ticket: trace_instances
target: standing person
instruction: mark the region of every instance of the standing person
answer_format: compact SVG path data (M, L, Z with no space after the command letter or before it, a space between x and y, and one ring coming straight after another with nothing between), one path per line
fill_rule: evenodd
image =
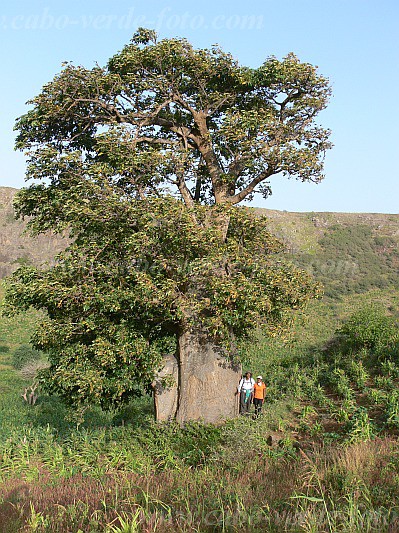
M266 386L263 382L263 378L260 374L257 378L256 382L254 385L254 397L253 402L255 407L255 411L254 418L258 418L261 412L263 403L265 398L266 390Z
M250 406L252 401L255 382L253 378L251 372L247 372L241 379L237 389L240 396L240 414L249 414Z

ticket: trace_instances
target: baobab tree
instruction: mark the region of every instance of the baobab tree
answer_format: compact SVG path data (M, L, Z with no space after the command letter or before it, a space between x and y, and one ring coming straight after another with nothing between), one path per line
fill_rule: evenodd
M326 106L330 93L329 83L314 67L290 54L281 61L271 56L257 69L244 67L218 47L195 49L186 39L158 39L153 31L140 29L129 43L103 67L85 68L68 63L31 103L33 108L17 121L17 147L28 153L27 178L33 182L19 193L15 204L18 216L29 217L30 232L67 232L71 242L54 267L43 269L24 266L9 280L6 301L10 312L32 306L46 311L46 317L34 336L35 345L48 353L51 365L41 376L49 388L77 407L93 401L105 407L128 400L144 385L156 379L158 419L215 421L235 415L234 393L240 369L235 353L236 342L261 326L271 335L277 331L288 311L301 307L319 290L307 275L286 262L280 254L282 246L268 231L267 220L237 205L259 193L266 198L271 194L272 178L279 175L317 183L323 178L324 153L330 148L329 131L315 124L316 115Z

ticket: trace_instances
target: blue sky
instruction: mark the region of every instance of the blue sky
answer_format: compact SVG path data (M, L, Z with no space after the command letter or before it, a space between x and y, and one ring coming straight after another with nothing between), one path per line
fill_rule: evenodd
M196 47L208 47L216 42L231 53L244 65L257 68L270 54L281 58L292 50L303 61L318 65L320 73L330 78L334 93L329 106L319 117L318 122L332 130L333 149L327 154L325 166L326 178L320 185L301 183L276 176L272 181L273 196L265 201L259 197L253 203L258 206L289 211L327 211L399 213L399 181L397 159L399 152L399 114L397 100L399 81L399 2L395 0L270 0L242 1L228 0L192 2L147 0L116 0L112 2L99 0L65 1L16 0L0 7L1 96L0 101L0 185L20 188L24 185L24 159L22 154L14 152L14 120L28 109L25 102L39 92L44 84L52 79L66 60L89 67L97 62L102 65L131 38L138 26L155 28L161 37L187 37Z

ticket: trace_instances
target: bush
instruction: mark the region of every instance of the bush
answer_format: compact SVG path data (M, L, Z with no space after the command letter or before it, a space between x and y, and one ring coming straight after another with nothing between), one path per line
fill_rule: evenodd
M22 345L15 349L12 355L12 365L17 369L22 369L26 364L34 361L38 361L42 356L42 352L39 351L33 348L29 345Z
M397 325L393 317L386 314L383 308L376 305L371 305L361 309L350 317L337 332L341 342L341 348L344 353L352 351L356 352L365 349L377 352L381 351L389 345L397 341Z
M48 368L49 364L48 362L41 360L29 360L29 362L23 366L20 370L20 375L25 379L30 380L34 380L37 376L38 372L46 368Z

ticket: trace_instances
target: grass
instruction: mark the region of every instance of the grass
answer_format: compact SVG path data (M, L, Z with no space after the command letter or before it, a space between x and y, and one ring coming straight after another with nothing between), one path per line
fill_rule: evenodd
M23 401L21 394L30 381L11 366L13 349L28 342L37 314L1 321L0 382L0 531L78 532L177 531L309 531L394 531L399 529L399 451L397 437L399 430L398 361L383 360L371 368L366 355L356 363L330 358L325 348L341 320L369 301L377 298L394 309L398 302L398 293L378 292L353 296L334 303L315 302L305 314L297 315L292 332L285 340L258 339L257 343L244 346L248 367L263 374L268 385L267 401L260 420L242 417L217 427L191 423L182 428L173 424L154 424L151 398L143 397L119 412L87 411L84 423L78 426L66 420L67 411L57 398L40 394L36 405L30 406Z
M41 315L37 312L33 310L22 314L15 318L0 317L0 354L9 353L17 347L23 344L28 344L40 316ZM0 302L3 300L4 291L0 279ZM9 359L6 356L5 363L8 364Z
M34 456L28 458L32 466L16 475L9 474L1 483L3 500L0 504L0 526L2 531L16 531L15 526L27 526L36 531L206 531L252 531L256 529L267 531L391 531L398 518L398 455L395 440L377 439L341 449L328 447L311 449L297 454L250 454L245 462L235 464L235 468L210 463L191 470L182 464L154 466L145 473L137 472L132 466L121 463L117 467L100 473L92 465L88 471L65 472L59 466L57 476L46 462L38 464ZM77 448L75 454L85 464L90 464L90 459L82 460L82 449ZM27 461L26 451L22 459Z
M15 348L27 344L40 315L31 311L13 319L0 318L0 531L6 533L21 531L89 533L147 531L210 531L327 532L399 531L399 386L399 357L371 361L368 351L344 358L335 355L327 348L339 324L364 305L376 300L398 317L399 293L397 282L398 216L325 213L289 213L269 212L271 229L283 238L293 258L325 284L329 297L312 303L305 313L297 313L290 334L284 339L259 339L241 347L246 367L264 376L269 390L261 419L240 418L217 428L194 423L181 428L173 424L158 425L153 422L152 400L145 396L118 412L104 412L94 408L87 411L83 425L67 421L68 410L57 399L40 393L34 407L25 403L20 395L33 381L34 366L16 372L11 363ZM36 250L25 250L33 260ZM19 263L23 257L9 257Z

